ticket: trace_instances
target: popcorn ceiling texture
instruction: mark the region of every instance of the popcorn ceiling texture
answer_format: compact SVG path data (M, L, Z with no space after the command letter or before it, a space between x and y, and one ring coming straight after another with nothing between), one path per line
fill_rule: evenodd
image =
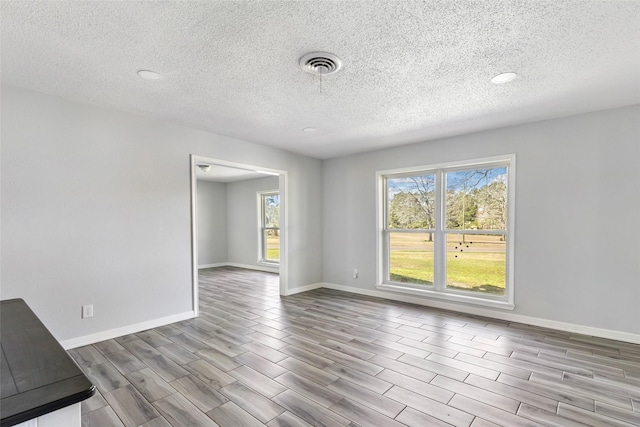
M321 158L328 158L367 150L631 104L640 103L640 1L373 1L313 1L220 1L198 2L165 1L83 2L1 2L2 83L76 100L148 115ZM329 51L343 59L343 70L322 79L299 70L298 58L313 50ZM506 70L519 73L518 80L500 87L490 83L491 77ZM146 82L135 75L138 69L151 69L164 75L160 82ZM301 132L304 127L318 128L314 133Z

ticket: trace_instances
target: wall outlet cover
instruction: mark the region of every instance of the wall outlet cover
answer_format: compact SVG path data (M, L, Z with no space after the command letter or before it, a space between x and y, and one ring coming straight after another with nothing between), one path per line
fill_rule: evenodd
M82 306L82 318L89 318L93 317L93 305L84 305L86 306Z

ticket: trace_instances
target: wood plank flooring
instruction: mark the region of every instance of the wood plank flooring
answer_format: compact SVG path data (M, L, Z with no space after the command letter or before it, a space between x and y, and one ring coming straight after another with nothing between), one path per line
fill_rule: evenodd
M80 348L69 352L98 388L96 395L82 404L82 426L159 426L270 426L350 426L354 427L413 426L640 426L640 346L632 344L567 333L323 289L281 298L278 294L278 275L229 267L200 270L200 317Z

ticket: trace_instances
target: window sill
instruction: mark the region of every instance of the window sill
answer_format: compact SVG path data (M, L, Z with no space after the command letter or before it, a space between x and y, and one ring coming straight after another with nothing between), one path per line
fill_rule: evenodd
M436 299L454 302L470 304L506 310L512 310L516 307L512 302L475 297L471 295L458 294L439 292L426 289L421 289L409 286L390 284L377 284L375 288L385 291L390 291L426 297Z

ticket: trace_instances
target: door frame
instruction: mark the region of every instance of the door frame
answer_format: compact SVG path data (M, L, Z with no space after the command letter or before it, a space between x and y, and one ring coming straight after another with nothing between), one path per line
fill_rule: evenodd
M191 257L193 308L194 315L198 318L199 312L198 267L198 242L197 225L197 186L196 165L202 163L255 171L279 176L280 208L280 253L279 276L279 292L282 296L287 295L288 289L288 178L287 171L260 166L246 164L208 157L190 154L190 171L191 225Z

